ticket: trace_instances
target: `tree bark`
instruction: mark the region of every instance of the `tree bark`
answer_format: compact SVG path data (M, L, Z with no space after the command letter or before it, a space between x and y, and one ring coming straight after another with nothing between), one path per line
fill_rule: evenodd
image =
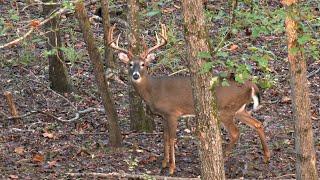
M291 94L293 102L293 116L295 123L295 137L296 159L296 179L305 180L314 180L318 179L316 164L316 159L314 145L310 105L309 90L308 86L306 61L303 52L303 46L298 43L298 37L302 35L303 32L301 32L302 28L299 28L300 11L296 0L286 0L282 1L286 6L287 10L287 15L285 23L286 27L286 31L288 40L288 58L290 65L290 74L291 78L290 80L292 92Z
M185 31L185 37L187 44L188 66L192 76L193 91L195 102L195 109L197 120L197 131L200 142L199 151L200 149L201 169L201 177L208 180L217 179L225 179L224 166L224 161L222 151L220 132L217 116L217 107L213 87L208 83L212 81L213 75L208 73L206 74L200 72L200 70L206 61L197 55L201 52L210 52L210 50L207 31L205 25L205 18L203 12L203 5L201 0L195 0L191 1L187 0L182 1Z
M90 28L90 23L84 5L82 1L75 3L75 8L77 17L80 25L80 27L83 33L83 37L87 45L89 56L94 68L93 67L99 92L101 96L104 108L105 108L108 118L108 126L110 142L109 143L111 147L120 147L122 143L121 131L118 122L118 117L114 106L114 102L111 96L104 72L103 64L98 50L95 44L93 34Z
M103 25L104 37L105 53L104 55L107 68L114 70L115 66L115 62L111 48L109 48L108 42L107 40L108 34L110 27L110 23L109 8L109 4L108 0L101 0L101 6L102 16L103 22L102 20Z
M61 42L61 37L59 27L60 18L59 17L55 17L45 25L46 28L48 32L46 34L48 38L47 46L47 50L55 53L53 53L48 56L49 62L49 75L50 87L54 90L61 93L68 92L70 92L72 88L71 84L68 77L67 70L66 66L64 62L63 55L62 51L60 49L62 45ZM44 5L43 8L43 14L49 16L50 14L57 6L51 5ZM44 0L44 2L48 2L52 0ZM57 0L53 1L57 3Z
M128 85L129 90L130 112L130 122L131 130L138 131L152 132L155 128L155 124L153 118L145 113L143 106L142 100L134 89L132 84L130 83L129 87ZM128 5L129 11L128 16L128 20L130 24L130 36L129 34L130 42L130 47L133 54L139 54L142 50L141 40L140 35L139 12L138 0L128 0Z

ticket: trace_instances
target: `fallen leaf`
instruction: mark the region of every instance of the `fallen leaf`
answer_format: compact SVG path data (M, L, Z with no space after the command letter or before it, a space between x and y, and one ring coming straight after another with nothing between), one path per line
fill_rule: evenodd
M32 20L30 24L32 27L36 28L40 25L40 21L38 20Z
M50 161L48 162L49 168L51 168L57 165L57 161L55 159L54 161Z
M191 133L191 130L190 129L185 129L184 132L189 133L187 134Z
M54 137L53 133L50 133L46 132L42 134L44 137L51 139Z
M24 152L25 151L23 146L19 146L21 147L16 147L14 150L14 152L20 155L22 155Z
M282 103L287 103L291 101L291 98L287 96L284 96L281 100Z
M238 45L232 44L229 49L231 51L236 51L234 50L238 49Z
M36 154L36 156L35 154L32 160L36 163L42 163L44 160L44 156L40 154Z
M16 175L9 175L9 178L12 179L18 179L18 176Z

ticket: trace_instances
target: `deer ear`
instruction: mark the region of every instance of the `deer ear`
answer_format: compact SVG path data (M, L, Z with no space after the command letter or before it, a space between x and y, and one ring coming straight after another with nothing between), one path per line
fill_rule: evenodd
M155 54L153 53L149 54L148 54L145 60L145 61L149 63L150 62L155 59Z
M129 58L127 54L121 52L121 53L118 54L119 59L123 62L127 64L129 62Z

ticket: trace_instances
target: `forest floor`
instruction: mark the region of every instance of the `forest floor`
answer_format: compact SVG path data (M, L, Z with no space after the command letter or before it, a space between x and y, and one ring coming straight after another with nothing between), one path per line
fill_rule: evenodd
M98 111L85 113L78 119L72 122L63 122L48 115L49 114L66 119L74 118L76 112L90 108L102 108L90 62L74 15L63 16L62 26L63 32L62 38L66 46L73 47L76 51L69 51L70 58L76 57L75 61L68 61L68 71L74 87L74 92L60 95L49 88L48 71L48 62L44 55L46 42L41 29L25 42L12 48L0 50L0 178L7 179L68 179L73 178L69 173L112 173L129 174L154 175L166 176L167 171L161 171L161 162L163 153L162 132L162 118L156 117L156 130L152 133L139 133L130 131L126 76L121 74L117 81L110 79L110 85L118 114L124 142L122 148L114 150L108 147L107 115ZM264 163L260 141L256 132L243 124L239 123L241 134L239 141L229 157L225 157L225 169L227 178L236 178L285 179L294 178L295 168L294 124L292 113L288 66L284 34L277 36L260 37L253 43L260 47L268 43L269 50L273 52L277 58L268 62L275 84L269 89L262 91L262 107L253 115L264 124L268 144L271 150L271 159L268 164ZM188 127L185 120L181 120L179 126L176 153L176 161L177 169L174 176L188 178L200 176L200 163L197 149L198 141ZM38 7L30 7L22 11L25 2L4 0L0 4L1 18L7 19L7 25L12 27L5 36L0 36L0 44L7 42L15 35L17 29L22 28L30 18L40 16ZM320 73L308 77L310 90L311 110L318 172L320 171ZM175 30L181 33L176 36L182 38L181 10L177 1L171 1L164 5L166 17L162 19L165 23L169 23L171 17L176 17ZM33 111L40 111L45 113L37 113L15 120L8 120L9 111L4 94L5 90L12 92L18 111L20 115ZM251 38L243 38L239 40L239 35L228 41L237 43L240 48L230 53L233 57L246 53L246 47ZM161 64L152 70L154 75L163 75L175 72ZM101 46L102 42L102 25L94 20L92 23L95 34ZM158 19L142 23L149 32L155 32ZM308 73L312 72L320 68L320 61L308 60ZM19 21L8 22L14 15L13 9L20 8ZM96 3L88 7L91 16L97 7ZM224 147L228 140L228 134L223 130ZM186 63L180 60L178 68L185 67ZM213 39L215 32L213 26L209 33ZM259 71L253 66L255 75L259 75ZM119 68L125 69L125 65L119 64ZM173 44L171 48L179 49Z

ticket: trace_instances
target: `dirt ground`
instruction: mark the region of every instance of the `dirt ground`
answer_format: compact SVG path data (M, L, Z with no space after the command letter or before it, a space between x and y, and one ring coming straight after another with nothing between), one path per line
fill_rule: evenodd
M43 35L38 36L44 29L40 29L23 44L9 49L0 49L0 179L74 179L67 173L86 173L90 172L103 173L120 173L158 175L166 176L168 172L160 170L163 150L162 135L162 120L159 116L155 118L157 129L152 133L138 133L130 131L126 76L119 75L121 81L110 80L110 85L119 117L124 140L123 147L116 150L108 148L107 116L104 112L95 111L83 114L80 118L72 122L62 122L49 116L52 115L66 119L74 118L76 112L92 107L101 109L102 105L99 98L91 65L87 55L81 34L73 16L69 15L62 20L62 28L65 33L62 37L66 45L73 44L76 52L83 55L81 59L68 63L68 72L71 78L75 91L68 94L61 95L49 89L48 70L48 63L43 54L46 46ZM262 37L255 42L256 46L266 43L270 44L269 48L278 58L269 62L271 71L275 78L275 85L269 89L262 91L262 107L253 115L264 123L268 144L271 150L271 159L268 165L264 163L260 141L256 132L239 122L241 136L237 145L229 157L225 158L225 169L227 178L294 179L295 168L294 122L292 116L288 64L286 57L285 39L281 37ZM200 164L197 147L198 141L189 130L185 118L179 124L176 157L177 170L174 176L188 178L200 176ZM312 119L318 170L320 169L320 73L309 78ZM4 95L5 90L12 92L18 111L20 115L33 111L40 111L48 114L36 113L17 120L8 120L9 111ZM23 28L23 24L18 23L40 15L37 8L30 8L21 12L20 19L17 23L13 23L13 27ZM0 6L0 14L6 19L10 17L9 9L13 7L11 1L4 0ZM177 31L181 30L180 37L183 31L180 11L176 9L162 20L169 22L171 16L177 16ZM94 20L92 24L97 39L102 43L102 25ZM154 75L173 73L166 66L161 65L153 70ZM308 60L308 73L320 68L320 61ZM8 35L0 37L0 45L10 40L10 33L14 34L16 28L12 28ZM98 5L94 4L88 7L90 17ZM222 129L224 145L228 142L227 133ZM243 47L231 55L236 56L245 52ZM15 7L24 8L24 2L17 1ZM144 26L151 28L154 24L145 22ZM247 39L238 46L245 46ZM119 68L125 69L124 65L119 64ZM185 62L181 61L180 65L185 67ZM211 35L217 32L210 30ZM71 34L69 28L74 29Z

